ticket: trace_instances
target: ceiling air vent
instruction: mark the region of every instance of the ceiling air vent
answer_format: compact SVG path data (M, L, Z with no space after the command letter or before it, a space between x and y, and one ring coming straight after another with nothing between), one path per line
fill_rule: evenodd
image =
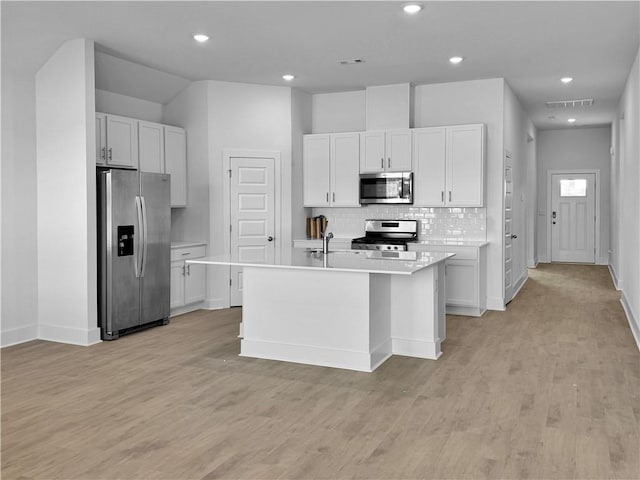
M341 65L352 65L357 64L364 63L364 60L362 59L356 58L358 59L353 59L341 60L336 63L339 63Z
M572 100L550 101L546 102L546 106L549 108L568 108L585 107L589 107L593 105L594 99L579 99L577 100Z

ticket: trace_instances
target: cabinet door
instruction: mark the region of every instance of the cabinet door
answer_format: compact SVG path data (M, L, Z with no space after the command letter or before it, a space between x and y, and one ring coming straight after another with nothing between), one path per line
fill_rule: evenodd
M165 173L171 174L171 207L185 207L187 204L187 169L186 146L186 134L184 129L176 127L164 126L164 133L165 167Z
M330 135L326 134L321 134L317 135L305 135L303 138L303 201L305 207L317 207L329 205L330 184Z
M359 206L359 133L346 133L344 134L335 134L331 135L331 161L330 165L331 177L331 184L332 188L330 201L332 206L341 207L355 207Z
M373 173L385 171L385 134L382 130L378 132L364 132L360 133L360 173Z
M451 206L482 206L484 199L484 125L466 125L464 126L447 127L447 190L446 195L447 204Z
M473 260L456 260L455 258L446 260L446 301L447 305L477 307L478 305L478 286L477 261Z
M435 128L425 128L413 130L413 154L414 176L414 205L427 207L438 206L444 206L445 200L446 129L441 127Z
M398 131L390 131L386 133L386 154L385 167L386 171L411 171L412 167L411 156L411 130L400 130Z
M170 307L171 309L185 305L185 264L181 261L175 261L171 263L170 276Z
M139 162L139 170L144 172L165 173L163 126L159 124L147 122L139 121L138 128Z
M117 166L134 168L138 168L137 120L119 116L107 115L106 120L107 158L107 165L112 166Z
M205 265L186 264L186 273L184 285L184 300L185 304L189 304L203 301L205 297Z
M106 115L101 113L96 113L95 119L96 137L95 135L96 145L96 163L100 165L106 165L106 158L107 154L106 149Z

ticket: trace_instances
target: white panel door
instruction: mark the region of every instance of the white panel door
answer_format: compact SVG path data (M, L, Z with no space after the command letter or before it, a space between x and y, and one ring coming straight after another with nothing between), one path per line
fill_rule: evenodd
M371 132L364 132L360 133L360 173L372 173L383 172L385 169L385 131L373 131Z
M411 153L411 130L402 130L400 131L390 131L386 133L386 154L385 167L386 171L399 171L408 172L412 170Z
M422 206L426 207L441 206L445 204L445 176L446 130L443 126L434 128L413 129L413 153L414 175L414 206Z
M231 229L230 236L231 258L236 261L260 263L274 261L275 251L275 167L273 158L247 158L231 157L230 162L231 176L230 181L231 209L230 213ZM237 267L231 267L231 283L230 306L238 306L242 304L242 269Z
M551 183L552 195L551 233L552 237L551 256L551 261L564 262L595 263L595 174L553 174Z
M331 206L342 207L356 207L360 206L359 201L359 133L331 134L331 183Z
M447 127L447 182L448 188L445 194L448 205L453 206L482 206L484 198L483 189L483 170L484 166L483 153L483 125L467 125Z
M513 275L512 276L513 264L512 246L513 234L512 230L513 220L513 172L511 155L505 155L504 176L504 250L504 301L505 305L512 300L514 294Z
M111 166L120 166L133 168L137 168L138 164L138 149L137 120L119 116L107 115L106 122L107 156L106 163Z
M163 131L163 125L154 123L139 121L138 128L139 164L139 171L159 173L165 173L165 157Z
M329 205L330 185L330 135L326 134L320 134L316 135L305 135L303 138L303 202L305 207L320 207Z

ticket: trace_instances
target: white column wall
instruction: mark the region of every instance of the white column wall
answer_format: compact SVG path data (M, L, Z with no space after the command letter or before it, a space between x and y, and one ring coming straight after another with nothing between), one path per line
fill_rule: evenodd
M619 161L620 175L613 182L613 189L620 192L618 210L619 223L611 228L617 230L615 237L619 238L619 253L614 252L614 258L619 258L619 287L621 291L621 299L637 344L640 350L640 139L638 133L640 129L640 50L639 50L627 81L618 109L618 117L616 121L617 142L615 150ZM611 248L617 249L614 243ZM619 141L624 137L624 142Z
M38 277L38 338L86 346L101 341L97 324L97 274L96 255L95 106L94 52L93 40L77 39L63 44L36 74L37 201Z

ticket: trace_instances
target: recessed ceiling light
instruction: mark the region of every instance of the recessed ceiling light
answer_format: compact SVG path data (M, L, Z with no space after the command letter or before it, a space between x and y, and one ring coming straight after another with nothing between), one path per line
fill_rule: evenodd
M205 42L209 40L209 38L207 35L203 34L195 34L193 37L196 41L201 43Z
M449 59L450 63L454 64L458 64L462 62L463 61L463 57L458 56L454 56Z
M295 77L294 75L290 74L286 74L282 76L283 79L287 81L292 81Z
M404 12L408 14L413 14L417 13L421 11L423 7L421 5L417 4L408 4L403 7Z
M563 77L562 79L561 77L561 82L567 84L573 81L573 78L571 77Z
M567 120L569 123L573 123L576 122L576 119L574 118L570 118Z

